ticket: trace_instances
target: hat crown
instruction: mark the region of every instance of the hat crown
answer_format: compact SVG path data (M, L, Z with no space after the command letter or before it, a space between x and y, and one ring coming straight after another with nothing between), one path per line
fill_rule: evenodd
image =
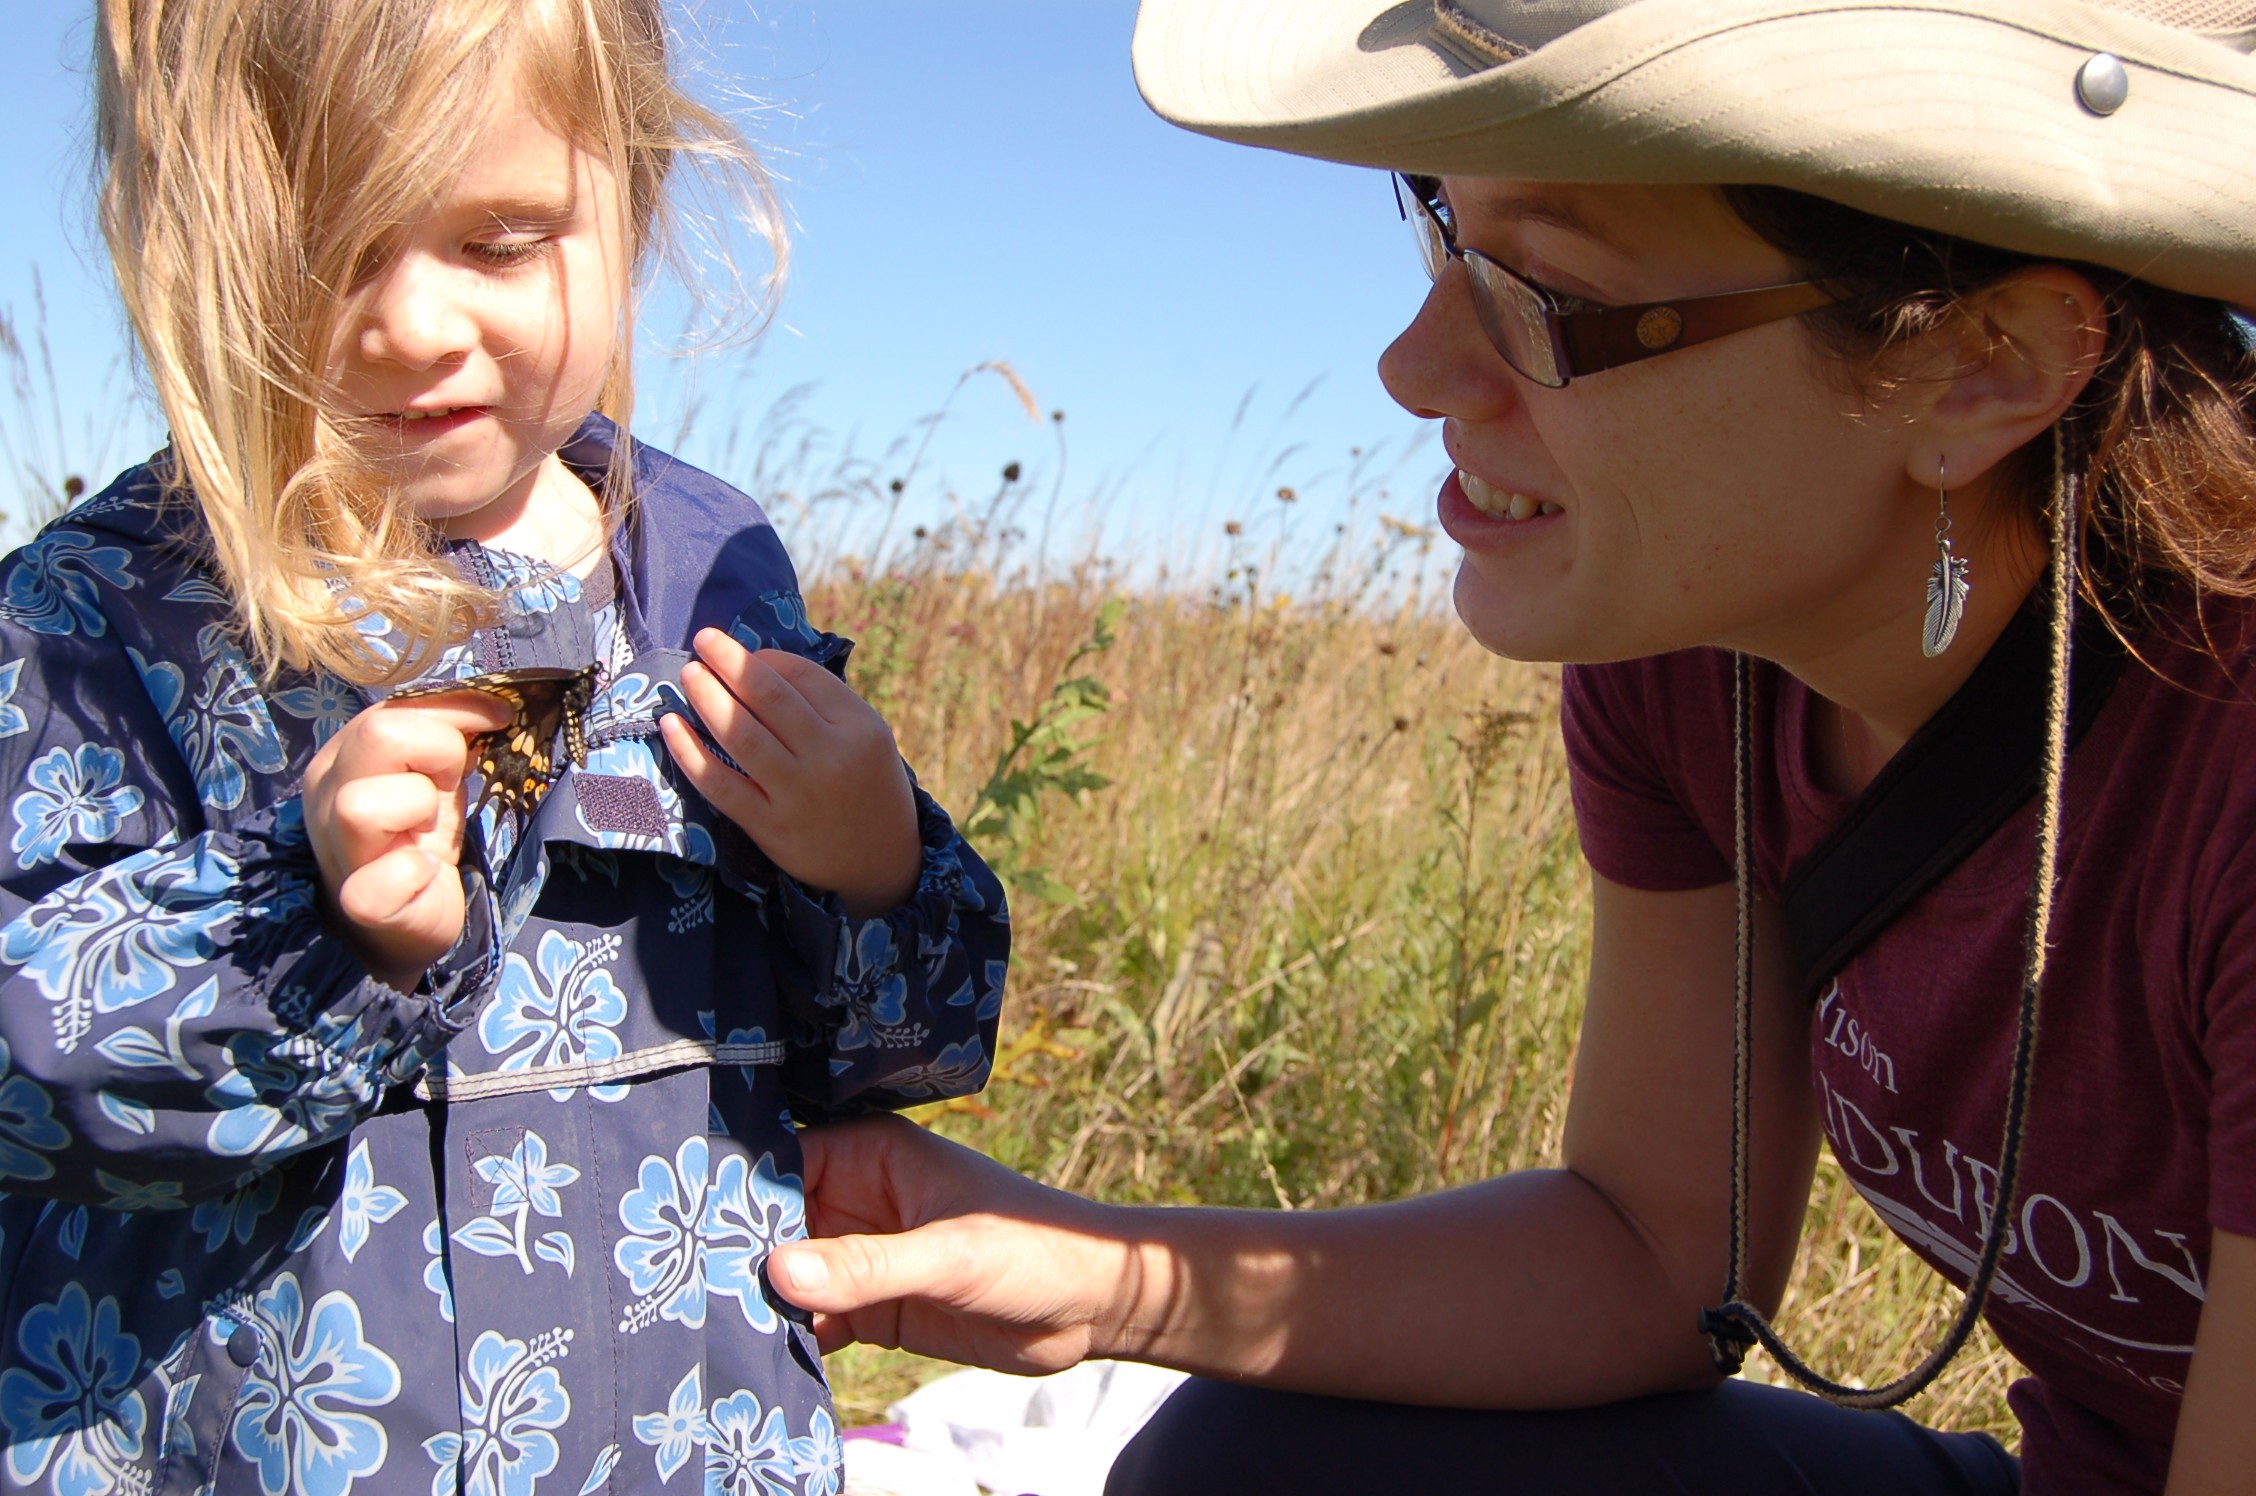
M1640 0L1430 0L1439 39L1484 65L1520 58L1586 23L1637 4ZM2084 0L2098 9L2112 10L2171 27L2209 36L2247 50L2256 42L2256 0Z

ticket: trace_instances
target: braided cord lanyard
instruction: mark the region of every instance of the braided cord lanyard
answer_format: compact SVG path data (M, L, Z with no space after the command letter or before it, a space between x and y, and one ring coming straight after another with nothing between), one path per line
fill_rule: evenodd
M1759 1343L1796 1382L1836 1404L1859 1409L1894 1408L1927 1388L1970 1339L1998 1271L2017 1193L2057 872L2061 792L2067 753L2069 655L2075 582L2075 530L2080 470L2071 466L2065 420L2054 427L2055 486L2051 511L2050 673L2034 868L1995 1207L1961 1306L1942 1340L1910 1372L1877 1388L1860 1388L1826 1378L1794 1353L1755 1307L1743 1299L1749 1244L1749 1171L1753 1021L1753 929L1749 792L1752 774L1751 673L1746 656L1734 656L1736 963L1730 1235L1730 1262L1722 1305L1701 1312L1700 1323L1719 1370L1730 1376L1740 1371L1747 1350Z

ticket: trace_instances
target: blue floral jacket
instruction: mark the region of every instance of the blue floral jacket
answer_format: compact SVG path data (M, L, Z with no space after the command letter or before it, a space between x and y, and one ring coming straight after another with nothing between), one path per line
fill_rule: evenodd
M374 981L322 924L297 787L313 750L366 703L341 681L299 678L265 691L226 628L226 598L197 560L190 506L165 501L149 467L128 473L0 566L0 1024L0 1490L346 1496L700 1491L782 1496L839 1490L839 1443L812 1338L760 1276L770 1245L805 1231L793 1122L965 1093L984 1083L1002 994L1009 931L1000 886L920 791L925 866L908 905L861 922L786 877L680 782L655 734L698 626L836 662L844 644L809 628L782 545L750 499L660 453L637 447L635 515L617 547L610 600L470 545L460 559L509 591L505 618L437 664L453 674L520 664L612 662L589 717L591 760L565 776L524 826L490 811L470 826L465 936L413 994ZM614 431L595 419L563 455L600 483Z

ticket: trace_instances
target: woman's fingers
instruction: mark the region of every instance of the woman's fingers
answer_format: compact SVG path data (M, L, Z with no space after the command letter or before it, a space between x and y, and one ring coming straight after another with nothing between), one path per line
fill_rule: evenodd
M874 1117L808 1129L801 1137L809 1225L822 1236L776 1247L766 1267L776 1293L818 1314L818 1339L829 1348L858 1339L1016 1371L1061 1369L1088 1352L1097 1313L1117 1293L1126 1248L1089 1206L897 1117Z
M769 1274L777 1289L801 1307L824 1313L841 1314L903 1299L921 1299L975 1311L987 1277L980 1271L982 1228L967 1229L965 1223L951 1220L897 1234L837 1236L780 1245L769 1259Z

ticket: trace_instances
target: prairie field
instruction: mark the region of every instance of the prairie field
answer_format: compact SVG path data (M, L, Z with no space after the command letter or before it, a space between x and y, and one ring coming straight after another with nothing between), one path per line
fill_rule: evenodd
M920 1120L1048 1182L1109 1200L1298 1210L1374 1202L1555 1161L1577 1034L1587 954L1586 875L1577 851L1557 722L1557 672L1489 657L1454 622L1434 536L1396 520L1325 529L1321 546L1249 541L1292 490L1258 492L1205 568L1134 579L1098 554L1059 566L1028 543L1009 479L986 507L879 554L800 545L780 504L787 541L819 557L806 576L811 618L860 640L851 678L889 717L911 762L1012 888L1016 944L997 1073L983 1096L930 1109ZM1827 1158L1809 1204L1809 1237L1779 1323L1820 1369L1874 1383L1911 1366L1943 1332L1958 1299L1879 1226ZM2018 1368L1985 1333L1910 1411L1931 1423L2017 1437L2003 1394ZM869 1421L940 1365L858 1346L832 1360L846 1421ZM1748 1374L1779 1378L1759 1353Z

